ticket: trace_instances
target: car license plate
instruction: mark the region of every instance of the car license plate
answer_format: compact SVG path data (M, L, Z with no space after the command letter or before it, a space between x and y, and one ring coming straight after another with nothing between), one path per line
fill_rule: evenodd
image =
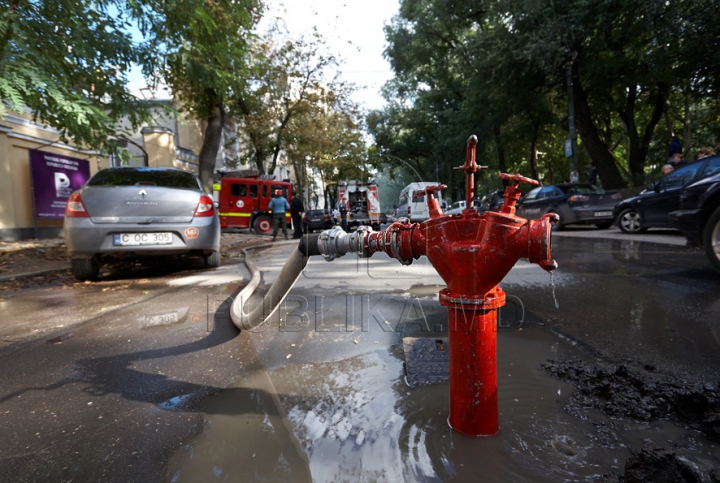
M163 233L124 233L114 234L114 245L119 246L131 246L154 245L162 245L171 244L173 240L172 233L165 232Z
M608 217L612 216L612 212L610 211L598 211L600 212L595 212L594 215L596 217Z

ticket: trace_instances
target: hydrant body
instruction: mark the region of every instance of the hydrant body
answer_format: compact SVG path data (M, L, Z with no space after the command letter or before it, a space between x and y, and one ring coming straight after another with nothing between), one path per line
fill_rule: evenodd
M462 433L473 436L492 435L499 429L497 383L497 309L505 304L505 294L498 285L520 258L527 258L549 272L558 266L551 258L551 224L558 216L550 213L537 220L529 221L515 216L515 203L520 197L519 182L538 183L520 176L501 174L501 178L514 182L505 191L505 203L499 212L488 212L481 215L473 208L474 194L474 174L481 168L475 162L476 137L468 139L467 159L462 169L466 174L466 208L460 215L443 215L432 193L445 188L442 184L415 193L416 197L426 194L431 218L420 225L401 218L381 233L363 229L347 235L332 230L322 233L317 245L328 261L352 250L366 257L381 250L404 264L410 264L415 259L425 255L448 286L439 293L441 304L448 307L448 319L450 370L450 426Z

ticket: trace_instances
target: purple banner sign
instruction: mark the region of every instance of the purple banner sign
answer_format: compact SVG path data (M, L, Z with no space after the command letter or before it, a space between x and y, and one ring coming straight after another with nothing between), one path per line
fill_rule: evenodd
M44 219L63 219L67 200L71 193L85 185L90 177L89 161L31 149L29 151L36 217Z

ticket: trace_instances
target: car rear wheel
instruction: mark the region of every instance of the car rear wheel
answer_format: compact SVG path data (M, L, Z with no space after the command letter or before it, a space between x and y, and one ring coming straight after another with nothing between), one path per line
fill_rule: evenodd
M720 272L720 207L712 215L706 225L703 234L703 242L707 257L716 271Z
M618 220L618 226L620 230L624 233L633 234L642 233L648 230L641 226L639 214L635 210L631 209L626 209L619 215Z
M612 221L605 221L607 222L597 223L595 225L597 228L602 230L610 228L612 225Z
M219 251L213 251L210 255L204 256L204 264L206 268L216 268L220 266L220 261L221 259Z
M253 224L253 228L257 234L268 235L272 233L272 219L268 216L263 215L256 218Z
M80 281L97 280L100 266L96 258L93 257L89 259L71 259L71 272L76 279Z

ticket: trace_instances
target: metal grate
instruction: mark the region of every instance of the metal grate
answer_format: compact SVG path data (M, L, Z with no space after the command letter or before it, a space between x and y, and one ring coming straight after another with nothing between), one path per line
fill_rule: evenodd
M443 383L449 383L449 350L447 338L415 338L407 337L402 339L405 359L405 367L407 383L411 386L425 385Z

